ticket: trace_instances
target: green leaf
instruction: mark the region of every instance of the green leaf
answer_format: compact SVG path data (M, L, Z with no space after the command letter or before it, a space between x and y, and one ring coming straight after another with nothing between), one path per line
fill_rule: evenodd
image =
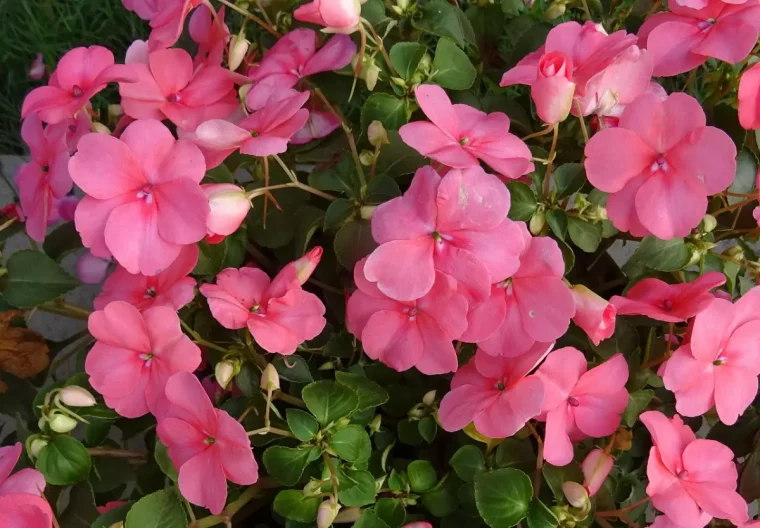
M271 361L278 373L279 377L288 381L299 383L309 383L313 381L313 377L307 363L301 356L295 355L291 355L286 359L284 356L278 355Z
M401 196L401 192L397 183L392 177L384 174L380 174L375 176L368 184L364 198L364 202L368 204L378 204L389 200L396 197Z
M575 462L572 462L565 466L556 466L546 463L543 466L542 470L544 478L558 501L565 501L562 485L565 482L570 481L582 484L584 479L580 465Z
M528 221L537 210L537 201L534 193L530 186L522 182L512 181L507 184L511 197L511 206L509 212L509 218L516 221Z
M336 234L334 242L334 250L339 263L347 269L353 270L355 263L371 253L378 246L372 237L370 223L364 220L356 220L348 222L340 228Z
M389 528L389 525L384 522L376 513L368 509L364 509L362 513L358 520L354 523L353 528Z
M408 121L405 101L387 93L373 93L365 102L361 111L361 123L362 131L366 131L371 123L375 120L380 121L387 130L397 130Z
M223 163L215 167L207 170L202 182L203 184L218 183L235 183L235 179L233 174L229 168Z
M289 408L286 412L286 416L289 429L294 435L298 439L305 442L311 440L315 436L319 429L319 425L316 419L308 413L299 409Z
M273 507L274 511L285 518L295 521L305 523L310 523L316 520L321 499L316 497L305 497L302 491L298 490L285 490L278 493L274 500Z
M166 446L161 441L157 440L154 449L154 457L159 467L163 473L169 477L172 481L177 482L178 480L178 472L170 458Z
M186 528L188 523L184 507L178 494L172 487L146 496L133 505L126 517L126 528Z
M350 357L354 351L353 337L346 332L342 332L331 335L323 350L324 354L329 357ZM340 379L336 376L337 381L342 383Z
M353 463L365 461L369 459L372 450L369 436L362 426L352 424L335 432L329 440L329 444L333 451L343 460Z
M75 483L86 479L90 471L91 465L91 459L86 447L75 439L69 436L58 435L52 438L46 447L42 450L35 466L45 477L46 483L62 486Z
M399 499L383 498L377 501L374 510L375 514L387 524L391 528L400 528L404 523L406 516L406 512L403 504Z
M352 216L355 212L355 208L353 204L350 200L343 198L338 198L330 203L325 212L323 227L325 231L338 227Z
M579 163L568 163L557 167L552 174L552 178L556 187L557 199L566 198L577 192L582 188L586 181L586 177L583 164Z
M445 88L455 90L465 90L471 87L477 75L475 68L466 54L458 47L454 41L448 38L441 38L438 42L433 63L433 82Z
M564 239L567 233L568 227L568 217L564 210L550 210L546 212L546 220L553 233L560 239Z
M449 462L456 473L464 482L474 482L476 475L485 470L485 463L483 454L480 448L474 445L466 445L457 450Z
M299 208L295 215L295 223L296 221L294 244L295 254L298 256L305 254L308 249L309 243L317 230L321 228L324 222L325 212L321 209L314 206L307 205Z
M742 414L734 425L728 426L720 422L716 423L711 429L707 436L708 439L718 441L724 444L732 450L736 457L743 457L752 451L756 435L760 432L760 415L754 407L750 407Z
M227 242L226 239L217 244L210 244L203 239L198 243L199 249L199 257L195 267L192 273L195 275L215 275L223 269L227 251Z
M342 384L327 380L322 380L310 384L303 388L302 397L308 409L323 426L331 423L354 412L358 408L359 400L355 391Z
M437 475L432 463L426 460L415 460L408 465L407 472L412 490L417 493L424 493L433 489L438 481Z
M514 526L526 517L532 497L533 490L530 478L524 472L509 468L478 474L475 479L475 492L477 508L481 516L491 528L509 528Z
M575 245L582 250L589 253L593 253L598 248L602 235L602 225L599 223L593 223L582 220L576 217L568 217L568 234Z
M438 428L437 424L435 420L432 416L427 416L418 421L418 430L420 435L428 444L432 444L434 440L437 433Z
M417 446L421 444L424 440L419 431L418 422L406 419L399 421L397 428L399 440L403 443L408 445Z
M744 465L739 482L739 492L746 501L751 502L760 498L760 452L756 449L747 459Z
M427 51L427 46L416 42L398 42L391 48L389 53L392 65L402 79L407 80L415 73L420 62Z
M441 37L451 37L459 47L464 47L466 43L475 45L475 36L471 24L462 10L444 0L433 0L419 7L420 17L412 19L412 25L421 31Z
M91 528L109 528L116 523L120 521L125 521L127 515L133 504L132 501L117 507L98 517L94 523L93 523Z
M354 197L358 196L359 185L356 176L353 162L350 157L344 157L340 162L326 169L319 171L315 171L309 174L308 179L309 185L318 189L328 191L340 192L344 193L350 197Z
M420 154L402 141L397 131L389 130L387 134L390 144L383 146L377 159L376 174L386 174L394 178L413 173L419 168L427 164L426 159Z
M435 488L422 496L423 505L436 517L447 517L456 511L460 504L458 496L458 489L461 485L461 481L453 475L449 474L441 480Z
M76 229L74 222L68 222L58 227L46 236L43 245L43 252L52 259L59 261L67 254L77 249L82 247L81 237Z
M288 486L293 486L298 482L306 466L315 459L315 454L318 456L317 448L312 447L306 448L292 448L281 446L272 446L265 451L263 457L263 462L268 474L272 475L284 484Z
M515 16L521 13L525 8L525 3L521 0L501 0L501 7L504 13L511 16Z
M662 271L676 271L686 266L691 258L692 252L681 237L665 241L652 236L648 236L642 240L633 255L623 267L623 271L629 277L634 278L644 274L647 268Z
M92 488L89 483L83 482L72 487L69 498L69 503L64 513L58 518L61 528L90 528L100 515L97 509Z
M529 528L555 528L559 526L559 521L554 513L544 504L538 499L534 499L531 503L527 515L527 523Z
M261 379L261 375L257 368L252 363L244 363L235 379L235 384L246 397L251 398L255 397L261 394L260 383Z
M375 502L376 491L375 480L372 474L367 471L359 471L351 470L346 472L341 481L342 487L347 482L353 484L349 487L343 488L339 491L339 500L344 506L361 507Z
M755 186L755 181L758 170L758 164L756 159L750 151L742 150L738 155L736 161L736 170L734 180L727 190L734 193L745 194L750 193ZM745 199L738 196L728 196L727 200L730 205L740 202Z
M393 468L388 478L388 486L392 491L401 492L405 491L407 487L408 483L408 479L405 473L399 473Z
M622 416L623 422L629 427L633 427L639 416L647 407L654 396L654 391L650 389L645 389L630 393L627 406Z
M358 404L357 411L360 411L380 406L387 402L389 398L389 394L382 386L367 378L348 372L342 372L340 371L335 373L336 382L349 387L358 395Z
M12 253L7 263L7 277L6 288L2 293L3 299L13 306L20 308L31 308L40 304L54 299L73 289L80 284L79 280L71 276L53 260L43 253L33 250L23 250Z

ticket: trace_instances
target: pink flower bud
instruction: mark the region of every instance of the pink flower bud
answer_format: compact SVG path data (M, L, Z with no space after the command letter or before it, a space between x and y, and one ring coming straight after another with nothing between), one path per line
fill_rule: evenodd
M244 190L238 186L231 184L223 183L201 185L209 201L210 213L207 219L207 235L219 235L226 236L235 232L244 220L251 206Z
M575 482L569 481L563 483L562 487L565 497L570 505L576 508L584 509L589 505L590 501L588 493L582 485Z
M60 400L64 405L72 407L90 407L96 404L96 400L90 392L80 386L68 386L62 389L59 394Z
M422 521L418 522L415 522L406 524L401 528L433 528L431 523L430 523Z
M87 284L99 284L105 279L110 263L110 259L103 259L95 256L88 251L78 258L76 270L78 278L83 282Z
M45 75L46 69L43 59L43 53L37 53L36 57L31 64L28 74L29 78L36 80L41 79Z
M349 34L353 32L358 28L361 12L361 4L360 0L315 0L297 8L294 12L294 18L299 21L311 23L325 27L324 32L329 33L338 33Z
M321 503L318 510L317 523L317 528L329 528L333 523L341 508L341 504L328 499Z
M571 289L574 298L576 310L573 320L588 336L594 345L598 345L603 340L611 337L614 332L617 312L616 308L608 301L599 296L594 292L582 285L574 285Z
M233 35L230 39L228 61L228 67L230 71L236 71L247 55L250 43L242 34L238 35Z
M593 497L599 490L614 466L614 458L600 449L593 449L586 457L581 465L584 476L584 485L589 495Z
M302 257L291 263L295 268L297 280L303 285L310 277L320 261L324 250L319 246L312 249Z
M370 144L376 147L390 143L387 134L386 130L381 122L377 120L371 122L368 128L368 132L367 137Z
M531 95L536 107L537 114L546 124L555 124L564 120L570 112L576 85L572 80L573 67L571 58L561 52L551 52L542 56L538 65L538 74L536 82L532 86Z

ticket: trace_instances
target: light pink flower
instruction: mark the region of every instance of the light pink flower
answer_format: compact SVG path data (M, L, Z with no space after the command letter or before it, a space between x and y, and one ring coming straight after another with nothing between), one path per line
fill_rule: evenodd
M201 240L206 235L206 221L209 211L208 201L199 184L206 172L202 154L195 145L185 140L176 141L167 127L155 120L140 120L129 124L119 139L103 134L88 134L80 140L78 152L70 159L69 168L73 180L87 195L77 206L75 221L84 245L96 256L104 257L112 255L129 272L155 276L171 264L184 246Z
M742 4L726 3L721 0L708 0L702 9L693 9L675 2L668 2L670 12L654 14L643 24L638 33L640 45L649 51L654 62L653 74L658 77L675 75L686 72L698 67L711 57L733 64L740 62L747 57L755 44L760 33L760 6L755 1Z
M468 316L468 329L462 337L464 341L477 343L484 352L494 355L506 354L519 355L532 347L534 343L554 341L565 333L575 312L575 302L570 289L563 281L565 267L561 252L556 242L548 237L531 238L524 223L517 223L523 242L517 270L502 276L495 275L491 278L501 277L491 287L490 296L485 302L472 308ZM516 248L521 245L512 243Z
M491 282L497 277L509 276L518 266L518 254L523 245L518 226L506 217L510 204L509 192L498 178L484 172L479 166L463 170L451 170L442 178L432 167L426 166L417 171L408 190L401 196L379 205L372 216L372 236L381 245L368 257L364 270L367 280L375 283L384 294L394 299L405 301L419 299L428 293L433 286L436 271L451 275L467 298L481 301L487 297Z
M616 104L628 104L645 91L652 75L652 61L649 54L636 46L637 37L620 30L608 36L602 27L590 21L581 26L578 22L565 22L552 29L548 34L545 45L535 52L529 54L503 75L499 86L525 84L532 87L531 93L539 111L553 108L549 103L564 111L565 97L564 90L569 88L568 80L575 84L572 112L577 115L579 107L582 115L596 114L607 115ZM562 71L563 81L555 75L546 75L552 71L552 64L557 72ZM559 84L563 90L562 97L555 95ZM550 123L557 121L543 119Z
M487 114L467 105L461 104L453 104L440 86L425 84L416 88L415 93L418 104L430 121L418 121L404 125L398 131L404 142L425 156L453 168L465 168L478 167L480 159L506 179L515 179L534 170L530 151L524 142L509 132L510 120L505 114L498 112Z
M46 68L43 57L43 54L38 52L35 58L31 64L28 74L28 77L35 80L38 80L45 76Z
M321 72L337 70L349 65L357 47L348 35L335 35L317 51L317 34L314 30L300 28L289 32L284 36L265 54L258 67L248 73L254 84L246 96L246 105L254 111L264 107L271 95L282 89L294 88L301 78Z
M138 310L143 311L155 306L166 306L178 311L193 300L195 293L196 280L189 275L196 265L199 254L198 245L192 244L183 247L176 258L168 267L158 274L153 276L148 276L140 274L132 274L120 266L106 279L101 293L94 301L94 306L97 310L101 310L114 301L124 301L135 306Z
M29 468L23 469L13 474L11 474L19 459L23 450L22 444L17 442L16 444L0 447L0 498L10 496L16 496L19 494L33 495L39 497L43 494L46 484L44 477L39 471Z
M622 354L616 354L606 362L587 371L587 362L583 353L572 347L566 347L550 353L536 373L544 385L544 397L541 419L546 420L546 431L544 443L544 457L550 464L561 466L569 464L573 458L572 442L588 437L599 438L613 434L619 426L622 414L628 404L628 393L625 388L629 373L627 364Z
M68 170L69 156L66 144L61 136L52 133L50 128L43 129L40 119L35 115L31 115L24 120L21 129L22 139L30 148L31 161L21 166L16 175L16 182L19 189L19 200L25 216L27 232L32 239L41 242L45 239L47 227L57 216L55 202L62 199L74 186Z
M643 315L656 320L666 322L683 322L695 316L707 307L712 301L714 297L709 291L726 283L725 275L719 272L708 272L690 283L668 284L658 279L648 278L640 281L627 291L624 297L613 296L610 301L617 310L617 315Z
M699 523L694 527L690 525L685 525L675 522L665 515L657 516L649 528L702 528L708 524L712 519L712 517L703 511L699 519ZM751 525L740 525L745 528Z
M110 258L102 258L94 256L91 252L87 251L78 258L76 267L77 277L83 282L87 284L99 284L105 279L110 263Z
M342 126L340 120L333 112L320 110L309 101L306 107L309 112L309 117L305 125L291 137L290 143L296 145L305 144L315 139L319 139L327 136Z
M177 41L183 30L186 18L194 8L198 7L202 2L202 0L155 0L156 9L154 14L150 19L150 25L152 29L149 39L149 45L151 50L156 50L170 47Z
M754 289L735 303L721 299L715 299L695 318L689 343L679 347L666 364L663 377L664 386L676 394L676 411L685 416L700 416L715 406L720 420L727 425L733 425L754 399L758 391L758 376L760 372L760 341L757 336L760 331L760 290Z
M122 0L123 5L127 10L132 11L144 20L149 21L154 17L158 9L159 0Z
M574 285L571 289L575 303L575 314L572 321L585 332L593 344L598 346L600 342L612 336L615 329L617 310L614 305L583 285Z
M550 351L554 343L536 343L529 351L517 357L495 357L485 353L479 349L469 363L459 369L452 380L450 392L445 395L440 405L438 416L443 429L452 432L462 429L472 422L479 433L491 438L500 438L512 436L523 427L528 420L535 417L540 413L544 395L543 383L537 376L529 374Z
M203 63L214 66L221 66L227 44L230 39L230 30L224 22L225 12L225 6L221 7L214 17L208 6L204 4L200 6L193 12L188 25L189 34L199 47L194 58L194 66L198 67Z
M88 321L88 329L97 341L86 357L85 367L91 386L104 397L106 404L124 417L135 418L150 412L159 417L165 413L168 404L164 395L164 388L168 379L177 372L193 372L201 364L201 351L181 330L179 318L173 309L165 306L152 307L143 313L133 306L123 301L114 301L101 310L93 312Z
M718 128L707 126L704 112L696 99L683 93L673 93L664 101L649 92L638 98L624 110L617 128L604 129L593 136L585 148L585 166L589 181L600 190L610 193L607 208L609 218L620 231L630 231L633 236L653 235L665 240L688 235L691 229L697 226L707 210L707 197L725 190L733 181L736 165L736 147L730 137Z
M584 485L590 497L593 497L599 490L614 466L614 458L602 449L596 448L591 451L584 459L581 466L584 476Z
M367 281L364 272L366 259L362 259L355 266L354 279L358 289L348 300L346 319L348 330L362 341L364 350L369 357L380 361L398 371L403 371L415 366L423 374L433 375L456 371L458 365L456 352L451 340L458 339L466 328L467 300L457 292L457 284L453 278L440 272L436 272L436 278L433 286L425 296L415 301L396 301L382 293L375 284Z
M52 526L53 516L52 510L46 500L38 496L24 493L19 493L0 496L0 525L4 528L49 528Z
M74 48L65 54L60 60L49 81L49 85L36 88L29 93L24 100L21 114L22 118L35 114L44 122L53 124L73 117L86 105L93 96L101 91L111 82L134 82L136 78L131 66L114 64L114 57L112 51L100 46Z
M367 0L313 0L313 1L300 6L294 11L293 16L297 20L325 27L324 32L329 33L342 33L347 34L352 33L358 29L361 12L361 5Z
M747 504L735 490L737 483L737 471L732 450L717 441L698 439L690 428L684 424L680 416L676 414L671 420L658 411L647 411L639 417L651 434L653 443L648 461L647 474L649 481L646 491L651 498L653 506L671 519L676 519L686 527L703 527L703 513L738 524L748 521Z
M224 237L233 233L238 229L246 217L251 208L251 204L246 195L245 190L234 184L225 183L221 184L206 184L201 186L209 201L210 213L207 219L207 237L220 237L219 242Z
M760 64L755 64L742 73L739 85L738 96L738 103L739 119L743 128L750 130L760 128Z
M166 385L165 396L170 403L168 413L159 420L157 432L179 474L178 482L181 493L189 502L207 508L214 514L219 514L225 506L227 495L227 480L240 485L252 485L258 480L258 467L251 448L250 441L242 425L224 411L214 408L198 379L193 374L181 372L171 377Z

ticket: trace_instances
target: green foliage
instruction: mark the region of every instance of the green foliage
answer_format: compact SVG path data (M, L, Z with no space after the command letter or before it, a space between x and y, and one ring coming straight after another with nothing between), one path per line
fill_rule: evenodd
M90 472L91 460L89 453L82 443L68 436L58 435L51 439L47 446L43 448L37 460L36 467L44 476L46 481L51 484L63 486L85 480Z

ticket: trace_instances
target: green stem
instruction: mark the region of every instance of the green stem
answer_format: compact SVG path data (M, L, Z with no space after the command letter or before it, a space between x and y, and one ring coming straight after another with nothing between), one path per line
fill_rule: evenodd
M332 202L337 198L333 196L299 181L292 171L283 161L278 155L273 155L273 157L291 180L291 184L283 184L288 187L292 187L301 189L321 197Z
M42 311L80 320L88 320L92 312L91 310L65 301L61 299L56 300L40 304L37 308Z
M259 480L259 482L249 487L240 495L238 499L231 503L218 515L207 516L189 524L187 528L210 528L217 525L231 522L232 517L242 509L246 505L258 496L263 489L277 487L280 485L265 477Z
M245 16L256 23L263 28L268 32L277 38L282 37L274 28L258 17L254 15L248 11L232 3L227 0L219 0L219 2L233 10Z
M104 448L98 447L100 448L92 448L88 449L89 456L96 456L112 458L123 458L141 460L146 461L149 454L140 452L128 450Z
M281 392L277 392L274 399L282 401L301 408L306 408L305 403L301 399L291 395Z

